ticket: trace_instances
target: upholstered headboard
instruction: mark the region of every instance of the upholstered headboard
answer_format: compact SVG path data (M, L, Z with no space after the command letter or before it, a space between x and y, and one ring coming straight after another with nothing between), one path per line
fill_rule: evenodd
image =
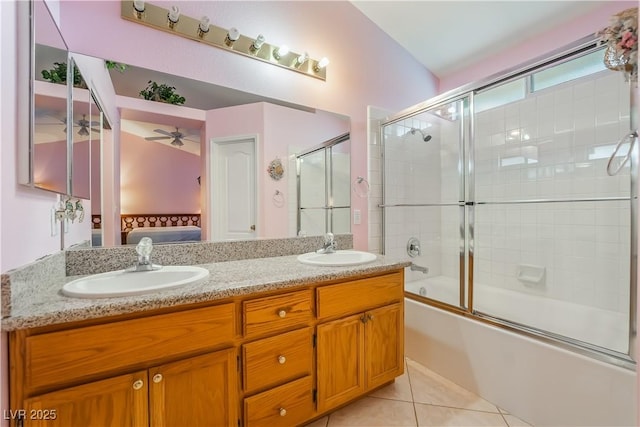
M135 228L146 227L164 227L187 226L200 226L200 214L123 214L121 217L121 228L123 232L129 232Z

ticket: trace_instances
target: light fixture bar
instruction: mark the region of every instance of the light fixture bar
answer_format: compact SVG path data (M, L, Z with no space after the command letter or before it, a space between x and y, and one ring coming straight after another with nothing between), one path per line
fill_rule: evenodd
M308 58L300 65L296 60L305 54L290 51L283 55L278 55L277 50L279 46L273 45L264 41L257 51L254 45L256 37L249 37L239 34L239 38L231 43L226 43L230 30L210 24L208 32L203 32L200 25L202 20L179 14L179 21L172 25L168 25L168 17L170 10L144 2L144 12L134 8L134 0L121 0L121 17L126 20L144 25L155 29L174 34L202 43L264 62L322 80L326 82L326 67L318 66L320 61Z

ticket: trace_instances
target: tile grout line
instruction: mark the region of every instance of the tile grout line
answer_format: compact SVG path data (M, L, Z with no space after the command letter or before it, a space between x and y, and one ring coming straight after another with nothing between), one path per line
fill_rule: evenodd
M417 412L415 404L415 400L411 380L411 376L409 370L409 364L408 366L406 355L404 358L404 364L407 376L407 379L409 383L409 387L411 395L411 402L413 407L414 417L416 427L419 427Z

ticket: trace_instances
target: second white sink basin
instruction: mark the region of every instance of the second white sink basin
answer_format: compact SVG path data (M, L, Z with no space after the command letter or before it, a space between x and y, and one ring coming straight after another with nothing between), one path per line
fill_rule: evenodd
M98 274L77 279L64 285L61 292L67 296L79 298L100 298L138 295L177 287L201 281L209 277L209 271L205 268L193 266L163 266L160 270L134 272L122 270Z
M353 250L338 250L332 253L322 253L312 252L299 255L297 259L299 262L310 265L329 266L347 266L365 264L376 260L376 255L371 253Z

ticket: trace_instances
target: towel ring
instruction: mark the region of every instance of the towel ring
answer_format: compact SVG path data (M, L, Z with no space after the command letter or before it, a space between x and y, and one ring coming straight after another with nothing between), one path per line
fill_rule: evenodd
M614 151L608 161L607 166L607 174L610 176L614 176L618 174L625 165L630 159L633 151L635 140L638 136L637 131L633 131L624 136L617 144ZM613 160L617 156L618 152L622 146L628 139L630 144L628 151L624 156L620 164L613 170L612 169Z
M370 187L368 181L364 178L362 176L358 176L354 181L352 185L353 192L359 197L367 197L370 191Z
M283 193L278 190L276 190L272 198L273 202L274 205L279 208L283 207L285 203L285 198Z

